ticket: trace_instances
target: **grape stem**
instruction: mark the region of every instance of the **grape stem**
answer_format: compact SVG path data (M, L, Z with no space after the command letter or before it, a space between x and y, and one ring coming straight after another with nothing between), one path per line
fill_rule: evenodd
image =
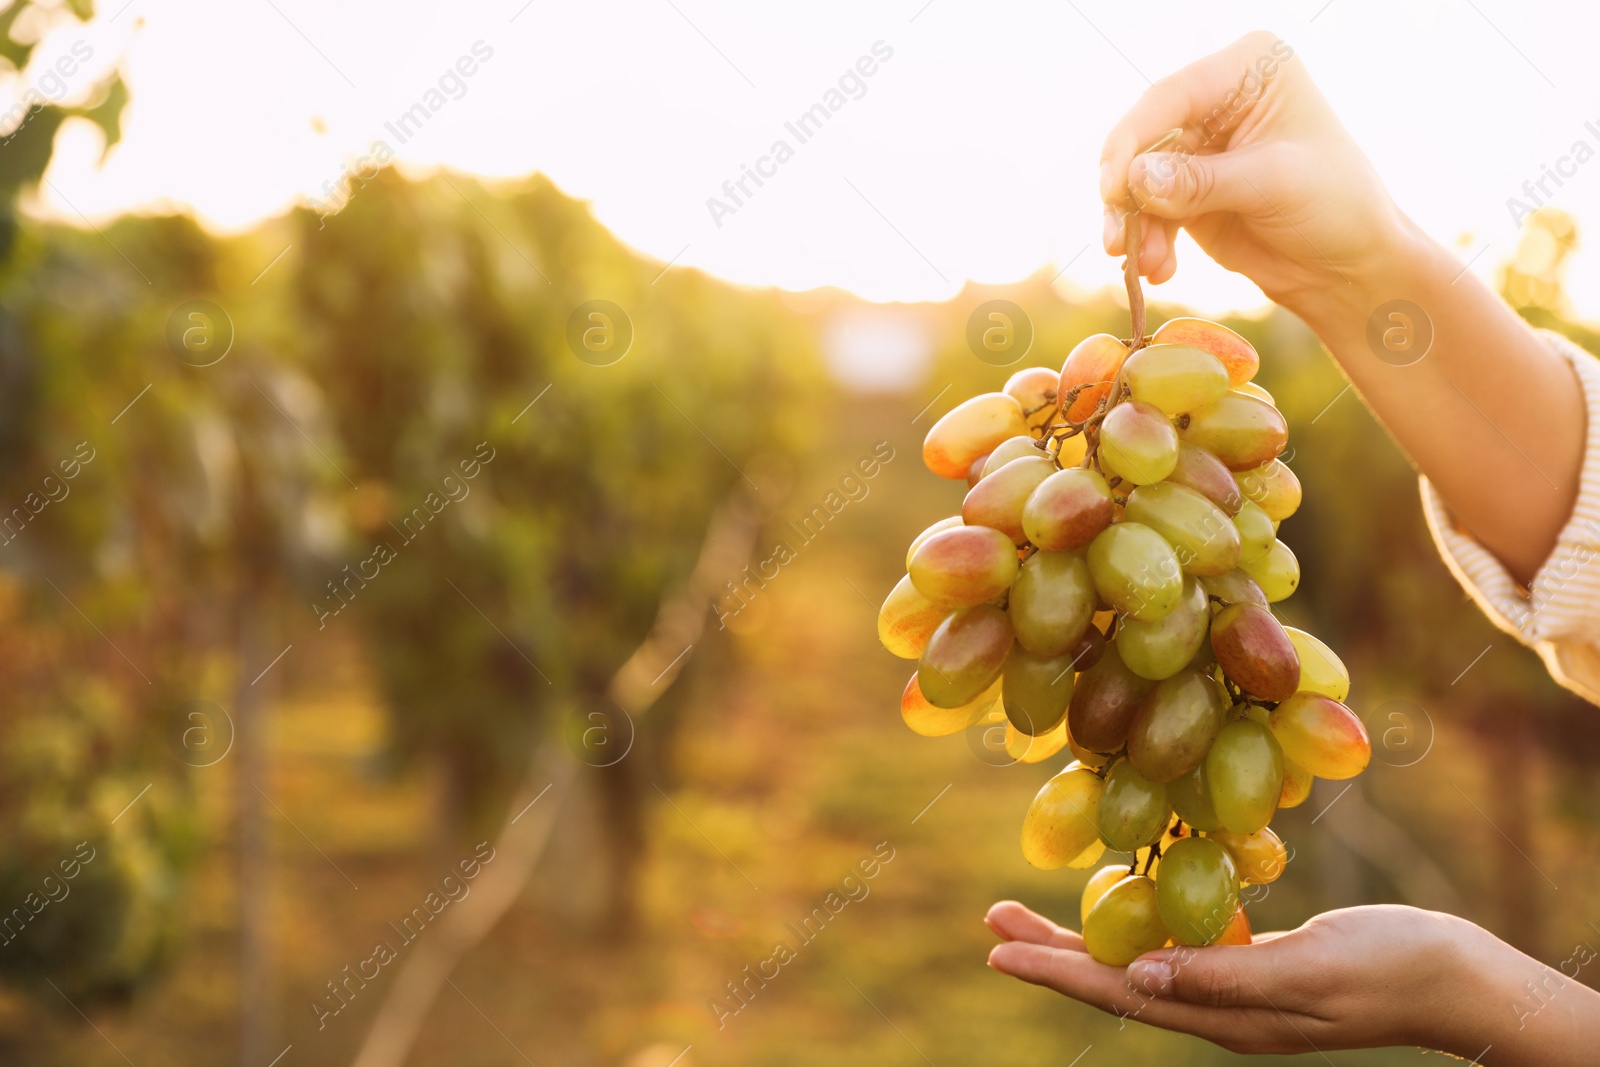
M1156 859L1160 858L1161 854L1161 850L1159 842L1151 846L1147 855L1144 868L1144 875L1148 876L1153 866Z

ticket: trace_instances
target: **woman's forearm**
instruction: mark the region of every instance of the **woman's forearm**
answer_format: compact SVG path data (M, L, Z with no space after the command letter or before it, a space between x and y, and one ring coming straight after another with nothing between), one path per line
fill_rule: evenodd
M1586 429L1585 406L1574 370L1451 254L1406 222L1402 223L1391 254L1371 274L1314 294L1284 299L1322 338L1360 393L1413 462L1438 491L1459 524L1500 559L1520 582L1528 583L1551 551L1572 510L1578 488ZM1426 355L1416 356L1431 332Z

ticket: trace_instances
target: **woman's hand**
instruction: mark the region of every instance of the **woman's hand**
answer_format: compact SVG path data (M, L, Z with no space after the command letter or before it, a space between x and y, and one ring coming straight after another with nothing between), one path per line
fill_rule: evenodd
M1052 989L1119 1017L1199 1036L1235 1052L1287 1054L1391 1045L1421 1045L1492 1064L1588 1064L1600 1038L1600 994L1521 954L1469 922L1444 914L1391 905L1359 907L1319 915L1294 931L1260 934L1249 946L1164 949L1142 957L1124 970L1099 963L1087 956L1080 936L1009 900L991 907L985 922L1005 942L991 950L988 964L997 971Z
M1124 253L1124 220L1130 193L1146 218L1139 259L1141 272L1159 284L1176 271L1174 236L1181 225L1215 261L1254 280L1273 300L1291 308L1335 288L1362 287L1379 277L1402 230L1402 219L1369 162L1344 129L1288 44L1268 32L1256 32L1154 84L1110 132L1102 149L1100 191L1106 206L1105 247L1112 255ZM1182 128L1181 139L1157 152L1139 154L1170 131Z

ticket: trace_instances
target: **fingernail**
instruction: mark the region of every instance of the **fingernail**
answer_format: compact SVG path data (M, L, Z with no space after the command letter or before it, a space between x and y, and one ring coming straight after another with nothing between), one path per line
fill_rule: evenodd
M1154 996L1167 996L1171 994L1175 978L1176 970L1171 962L1159 960L1138 960L1129 966L1127 974L1127 981L1131 989Z
M1104 211L1103 240L1103 245L1106 251L1110 252L1119 233L1120 227L1118 216L1111 208L1107 207Z
M1174 187L1176 162L1175 157L1168 153L1154 153L1141 156L1138 161L1142 171L1142 180L1147 194L1152 197L1161 198L1170 195Z

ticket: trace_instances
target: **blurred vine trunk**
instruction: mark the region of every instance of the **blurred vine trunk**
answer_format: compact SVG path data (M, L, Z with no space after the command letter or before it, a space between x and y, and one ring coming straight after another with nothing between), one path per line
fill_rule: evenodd
M263 690L251 682L252 665L266 663L270 655L262 613L266 595L257 575L247 570L241 577L234 606L234 633L238 660L234 702L236 762L234 770L238 850L237 863L240 943L239 1008L241 1064L263 1063L270 1059L274 1015L272 941L270 903L272 869L264 805L256 784L268 779Z

